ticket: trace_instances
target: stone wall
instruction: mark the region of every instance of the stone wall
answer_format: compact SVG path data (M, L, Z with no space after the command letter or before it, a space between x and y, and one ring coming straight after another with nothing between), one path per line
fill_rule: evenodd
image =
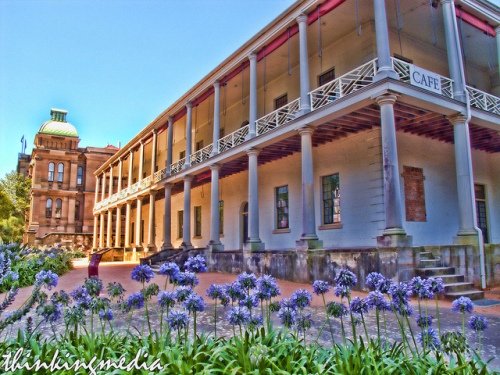
M28 237L28 245L31 245L39 247L60 245L70 250L78 250L84 252L90 252L92 245L92 233L52 233L40 238L36 238L33 236Z

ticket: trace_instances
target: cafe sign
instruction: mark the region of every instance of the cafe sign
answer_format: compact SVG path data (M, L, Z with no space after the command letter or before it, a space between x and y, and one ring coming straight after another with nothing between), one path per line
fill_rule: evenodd
M441 77L434 73L424 69L417 67L413 65L410 65L410 82L411 84L433 92L440 94L442 93L441 88Z

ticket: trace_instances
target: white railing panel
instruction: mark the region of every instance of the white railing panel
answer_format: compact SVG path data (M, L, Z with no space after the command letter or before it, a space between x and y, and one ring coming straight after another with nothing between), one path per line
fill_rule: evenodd
M176 162L171 164L170 170L170 174L172 175L180 172L185 164L186 158L182 158Z
M296 118L298 112L300 108L300 98L298 98L284 106L262 117L256 121L257 127L257 135L263 134L275 128L282 126Z
M249 133L249 125L245 125L239 129L219 139L217 143L219 153L226 151L242 143L246 140Z
M213 144L211 144L197 151L193 154L190 156L191 165L198 164L210 158L213 148Z
M469 99L471 107L474 107L480 109L500 115L500 98L477 89L469 86L467 86L467 90L469 95Z

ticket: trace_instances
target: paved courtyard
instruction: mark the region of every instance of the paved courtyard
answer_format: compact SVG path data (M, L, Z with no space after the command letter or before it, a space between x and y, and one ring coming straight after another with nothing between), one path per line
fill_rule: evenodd
M493 359L492 364L493 368L500 369L500 358L497 358L500 345L500 305L488 307L475 306L475 314L487 316L490 326L483 336L482 355L484 359ZM106 286L108 282L115 281L119 282L124 286L127 295L140 290L141 284L130 279L130 273L135 263L103 263L99 268L100 276ZM314 295L311 310L313 321L313 326L307 336L308 343L316 341L323 345L330 345L331 337L326 324L322 298ZM63 289L69 292L82 283L87 275L86 264L76 264L75 269L60 278L56 291ZM461 329L461 316L450 311L450 301L440 301L440 307L441 327L443 331ZM196 292L205 297L205 291L211 283L227 283L235 280L235 275L218 273L199 274L200 283L196 288ZM199 330L209 334L213 334L213 305L210 305L204 313L199 314ZM279 280L279 285L282 292L282 297L289 297L296 289L303 288L312 291L312 285ZM144 314L137 311L133 313L130 328L134 332L146 332L146 326L143 319ZM392 314L387 314L387 336L394 338L399 338L399 328ZM375 314L371 313L365 318L370 335L376 335L376 325ZM115 329L128 329L128 316L120 317L118 314L113 322ZM218 327L218 335L232 336L232 326L219 320ZM20 291L13 308L19 307L32 290L29 286ZM335 341L341 342L339 321L332 320ZM158 310L153 309L151 319L155 327L159 326ZM487 293L486 298L500 300L498 290L494 290ZM478 342L471 331L467 330L469 341L474 348ZM164 283L164 277L156 276L153 280L162 287ZM428 305L428 313L435 316L434 301ZM353 296L364 297L366 293L354 292ZM328 293L328 300L336 300L332 293ZM219 317L225 316L223 309L219 308ZM363 334L363 326L358 326L358 334ZM51 327L44 327L48 334L52 333ZM349 335L350 331L348 318L346 326ZM278 326L278 320L274 315L274 324ZM209 299L205 298L207 303L212 303ZM414 331L418 333L418 327Z

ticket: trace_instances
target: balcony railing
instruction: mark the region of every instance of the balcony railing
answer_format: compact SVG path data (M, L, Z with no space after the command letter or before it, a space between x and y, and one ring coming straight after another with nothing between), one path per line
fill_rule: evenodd
M373 82L373 78L377 70L376 59L374 59L347 73L321 86L310 92L311 110L316 110L358 90L372 83Z
M477 89L469 86L467 86L467 90L469 95L470 106L477 108L500 115L500 98Z
M298 98L280 108L262 117L256 121L257 129L257 135L260 135L266 133L271 130L284 125L296 118L298 112L300 108L300 98Z
M319 109L345 96L355 92L371 84L377 71L377 59L374 59L327 83L315 89L310 92L310 102L312 111ZM148 188L153 184L160 182L165 178L180 173L183 169L187 158L183 158L167 167L162 169L134 184L97 203L93 209L96 210ZM276 128L284 126L297 117L300 113L300 97L286 105L260 118L256 122L257 137ZM500 98L477 89L467 86L471 106L500 115ZM231 149L243 143L248 140L249 130L249 125L245 125L237 130L217 140L217 153L221 153ZM411 83L410 76L411 64L392 57L392 65L402 82ZM210 159L213 155L213 143L190 155L190 165L196 165ZM453 98L453 81L446 77L435 74L440 77L441 94L446 97Z

